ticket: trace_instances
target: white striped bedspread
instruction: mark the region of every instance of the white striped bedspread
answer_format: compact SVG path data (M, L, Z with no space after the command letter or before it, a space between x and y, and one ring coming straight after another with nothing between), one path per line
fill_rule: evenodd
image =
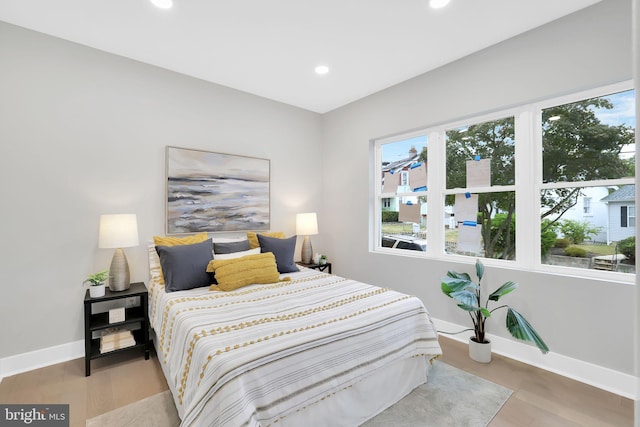
M430 361L441 354L434 325L420 299L397 292L309 269L303 269L297 273L287 274L292 280L266 285L251 285L230 292L210 291L206 288L168 293L160 285L150 286L150 314L166 376L172 387L176 404L183 426L269 426L284 420L287 415L306 408L349 388L363 378L401 359L423 357Z

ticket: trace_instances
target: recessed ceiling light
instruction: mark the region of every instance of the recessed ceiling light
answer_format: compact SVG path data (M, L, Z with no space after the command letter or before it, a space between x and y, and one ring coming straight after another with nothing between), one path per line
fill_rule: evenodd
M431 8L437 9L442 8L448 5L450 1L451 0L430 0L429 4Z
M320 75L323 75L328 73L329 71L329 67L324 65L320 65L315 67L315 72Z
M170 9L173 5L173 0L150 0L152 4L153 4L157 7L163 9Z

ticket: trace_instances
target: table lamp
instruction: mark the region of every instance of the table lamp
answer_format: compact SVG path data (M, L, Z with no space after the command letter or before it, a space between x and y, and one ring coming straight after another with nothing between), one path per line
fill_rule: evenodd
M312 259L312 247L309 235L314 235L318 234L317 217L316 212L311 213L300 213L296 215L296 234L304 236L301 252L301 260L303 264L310 264Z
M137 246L139 243L138 236L137 219L136 214L109 214L100 216L99 239L99 248L115 248L116 250L113 256L109 271L109 287L111 291L122 291L130 288L130 272L128 263L123 248Z

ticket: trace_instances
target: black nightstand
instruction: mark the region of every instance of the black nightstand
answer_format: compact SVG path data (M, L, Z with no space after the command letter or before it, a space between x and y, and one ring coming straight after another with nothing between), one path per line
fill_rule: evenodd
M84 303L85 337L85 375L90 377L90 360L108 356L130 350L143 348L145 353L145 359L149 360L150 352L148 309L148 294L146 286L141 282L131 284L129 289L123 291L113 292L107 288L103 297L91 298L87 289L85 296ZM140 323L140 328L132 331L136 344L132 346L103 353L100 352L100 338L92 338L93 333L111 328L117 328ZM140 297L140 305L125 309L125 320L117 323L109 323L109 312L92 314L92 304L126 298Z
M298 265L313 269L316 269L322 272L324 272L327 268L329 274L332 274L332 264L331 262L327 262L324 264L317 264L313 263L309 264L305 264L298 261Z

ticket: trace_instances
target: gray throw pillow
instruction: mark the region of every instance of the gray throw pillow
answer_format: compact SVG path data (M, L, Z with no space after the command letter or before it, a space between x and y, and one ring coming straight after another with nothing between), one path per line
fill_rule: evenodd
M203 242L195 244L171 246L156 246L156 250L159 256L165 283L165 291L170 292L207 286L211 283L209 274L206 271L206 267L213 257L212 252L212 238Z
M250 250L249 241L245 239L245 240L234 242L223 242L219 243L213 242L213 250L214 254L226 254L245 251Z
M293 236L289 238L284 239L265 236L258 234L257 236L261 249L261 253L272 252L276 259L277 269L279 273L286 273L300 271L294 261L294 255L297 236Z

